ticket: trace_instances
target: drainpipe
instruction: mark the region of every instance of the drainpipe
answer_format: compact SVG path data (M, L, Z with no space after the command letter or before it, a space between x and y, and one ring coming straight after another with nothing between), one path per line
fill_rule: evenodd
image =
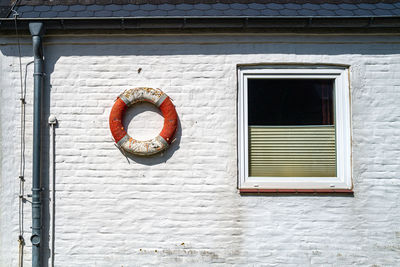
M32 246L32 267L40 267L41 265L40 245L41 241L41 230L42 226L41 209L41 174L40 176L41 168L41 132L41 102L43 87L43 66L44 64L42 46L42 36L44 33L44 27L42 22L33 22L28 24L32 36L34 60L34 80L33 123L33 159L32 182L32 234L31 238Z

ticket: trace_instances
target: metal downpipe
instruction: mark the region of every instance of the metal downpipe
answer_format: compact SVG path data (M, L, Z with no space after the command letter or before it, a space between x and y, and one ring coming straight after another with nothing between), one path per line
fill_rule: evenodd
M33 113L33 158L32 181L32 234L31 238L32 246L32 267L40 267L41 265L40 245L41 241L42 215L41 212L41 153L41 119L42 105L41 101L43 88L43 74L44 65L42 45L42 36L44 33L44 27L42 22L33 22L29 24L30 33L32 34L34 62L34 90Z

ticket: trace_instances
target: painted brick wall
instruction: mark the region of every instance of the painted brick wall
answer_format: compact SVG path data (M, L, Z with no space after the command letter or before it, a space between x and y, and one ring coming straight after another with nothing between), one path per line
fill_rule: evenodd
M400 38L391 36L181 36L148 36L111 35L105 36L47 36L45 45L46 65L46 96L44 100L44 128L49 114L56 114L59 123L55 131L56 208L55 221L55 266L300 266L395 266L400 260L400 144ZM350 64L351 75L353 164L354 197L301 195L242 196L237 193L236 76L237 64L277 62ZM108 116L114 100L124 89L138 86L160 87L173 99L180 119L180 127L174 145L161 156L150 158L126 157L114 146L108 127ZM19 67L15 39L3 37L1 49L1 111L0 266L16 266L18 261L18 177L19 151ZM162 117L154 107L143 105L129 111L126 122L132 135L141 138L154 136L162 126ZM29 65L27 80L27 174L26 192L30 194L32 111L32 65ZM30 266L30 206L27 202L24 219L26 244L24 257L26 266ZM22 48L23 66L33 59L28 35ZM49 150L49 128L43 132L44 152ZM48 177L49 158L44 156L43 176ZM47 177L43 182L48 187Z

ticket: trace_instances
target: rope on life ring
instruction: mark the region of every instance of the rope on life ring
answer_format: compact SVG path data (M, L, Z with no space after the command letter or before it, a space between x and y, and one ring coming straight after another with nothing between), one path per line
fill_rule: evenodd
M177 125L178 117L174 106L170 98L163 92L159 89L148 88L144 87L133 88L125 91L118 97L113 106L110 114L109 121L110 129L113 137L117 145L123 150L131 154L145 156L156 154L168 148L172 141L177 129ZM148 102L153 104L160 109L164 118L164 125L159 135L152 139L151 140L143 141L136 140L129 136L122 123L123 116L128 108L138 102Z

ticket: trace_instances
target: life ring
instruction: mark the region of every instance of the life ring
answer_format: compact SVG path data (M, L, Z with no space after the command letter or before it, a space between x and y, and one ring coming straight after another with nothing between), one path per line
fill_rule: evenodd
M131 154L144 156L156 154L168 148L172 141L176 132L178 117L174 106L170 98L163 92L159 89L148 88L144 87L133 88L125 91L118 97L113 106L110 114L109 121L110 129L113 137L118 147ZM151 140L143 141L136 140L130 137L123 126L122 121L125 112L129 107L138 102L148 102L153 104L160 109L164 118L164 124L160 134Z

